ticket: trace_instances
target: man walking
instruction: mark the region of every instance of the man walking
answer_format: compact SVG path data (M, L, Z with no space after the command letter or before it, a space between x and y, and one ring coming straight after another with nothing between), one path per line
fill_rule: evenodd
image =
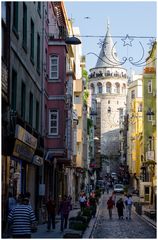
M66 194L60 204L59 211L59 212L61 215L61 231L63 231L63 229L67 228L67 226L68 218L70 209L71 205L70 207L70 202L67 197Z
M31 238L31 225L36 223L36 219L33 211L31 206L27 203L29 203L29 199L25 197L23 197L20 204L15 207L9 214L8 219L8 223L12 225L12 237L15 238Z
M49 232L51 228L51 224L52 225L52 229L55 229L55 210L56 206L54 201L52 197L50 196L46 204L48 215L48 220L47 231Z

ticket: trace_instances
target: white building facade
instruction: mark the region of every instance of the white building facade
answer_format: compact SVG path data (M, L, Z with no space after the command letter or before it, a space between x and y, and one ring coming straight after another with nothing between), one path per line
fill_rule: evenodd
M117 57L117 55L110 32L109 25L108 26L106 35L104 39L102 47L95 67L90 70L89 83L89 87L91 95L92 110L97 112L97 109L95 109L97 98L100 102L101 113L100 120L100 126L96 126L100 128L100 139L102 162L102 166L110 168L110 171L113 171L117 164L112 163L119 163L120 155L120 145L119 141L120 123L123 119L126 107L127 81L127 71L121 65Z

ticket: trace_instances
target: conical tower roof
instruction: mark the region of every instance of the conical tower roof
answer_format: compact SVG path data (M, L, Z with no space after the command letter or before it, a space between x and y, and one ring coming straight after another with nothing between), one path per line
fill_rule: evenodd
M100 53L95 67L97 68L114 67L120 67L119 60L117 56L117 54L113 41L112 37L110 33L109 21L107 25L107 30L106 35L104 39Z

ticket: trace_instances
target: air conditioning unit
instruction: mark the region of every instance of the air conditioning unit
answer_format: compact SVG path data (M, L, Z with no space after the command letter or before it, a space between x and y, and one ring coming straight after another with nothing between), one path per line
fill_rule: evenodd
M156 120L152 120L152 126L155 126L156 124Z

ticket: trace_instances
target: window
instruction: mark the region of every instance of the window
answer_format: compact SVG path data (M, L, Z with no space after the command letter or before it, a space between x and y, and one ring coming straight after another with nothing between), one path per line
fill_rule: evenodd
M131 99L134 99L135 97L135 90L132 90L131 93Z
M18 2L13 2L13 29L17 34L18 32Z
M147 115L148 117L148 121L152 121L152 115Z
M59 57L54 55L53 55L51 56L50 57L50 79L58 79L59 75Z
M111 83L107 83L106 86L106 91L107 93L111 93Z
M29 105L29 122L31 126L33 123L33 95L30 91Z
M102 84L100 83L98 83L98 93L102 93Z
M108 104L110 104L110 100L108 100Z
M117 83L115 85L115 91L116 93L120 93L120 85L121 84Z
M148 151L152 151L153 149L153 141L152 137L149 137L148 144Z
M36 125L35 125L37 132L39 129L39 103L40 102L36 101Z
M22 82L21 91L21 116L24 120L25 118L25 112L26 98L26 86L24 82Z
M14 70L12 70L12 82L11 97L11 106L14 111L16 110L16 105L17 91L17 72Z
M142 112L142 103L140 103L138 107L138 112Z
M94 94L95 93L95 89L93 84L90 85L91 90L91 94Z
M38 2L37 9L40 16L41 16L41 2Z
M108 113L111 113L111 107L108 107Z
M7 62L7 44L6 40L7 38L6 33L7 35L6 30L6 29L2 23L2 34L1 39L2 41L1 46L1 50L2 56L4 61Z
M108 69L106 75L109 76L110 76L110 71Z
M31 34L30 38L31 36L30 41L31 41L30 44L30 51L31 49L30 56L31 60L34 64L34 24L32 18L31 20Z
M7 3L5 2L6 1L2 2L2 13L1 11L2 15L2 18L5 24L6 24L7 16L6 10L7 6L6 7Z
M47 71L48 67L48 58L47 47L45 50L45 71Z
M25 3L23 3L23 46L26 50L27 44L27 7Z
M152 80L148 80L148 93L152 93Z
M40 72L40 36L41 35L37 34L37 71Z
M59 114L57 110L49 110L49 134L52 135L58 135L58 120L59 116L58 116Z
M80 104L81 103L80 98L79 94L78 96L77 94L74 99L74 104Z

